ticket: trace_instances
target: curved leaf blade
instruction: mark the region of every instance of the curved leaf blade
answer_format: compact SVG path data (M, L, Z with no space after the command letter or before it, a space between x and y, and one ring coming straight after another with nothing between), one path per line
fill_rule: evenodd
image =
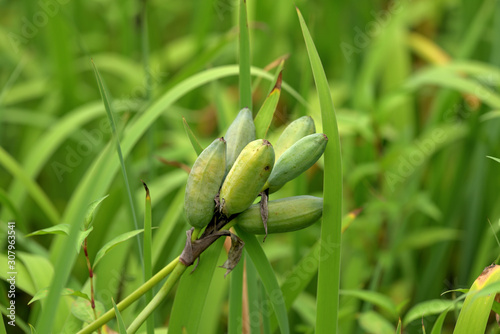
M103 246L98 252L95 257L93 265L93 269L94 269L102 258L112 249L118 245L134 237L145 230L141 229L138 230L130 231L120 235L114 238Z

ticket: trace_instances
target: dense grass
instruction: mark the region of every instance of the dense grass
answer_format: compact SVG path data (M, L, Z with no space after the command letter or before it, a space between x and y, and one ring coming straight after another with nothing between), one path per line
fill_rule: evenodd
M153 275L177 258L184 246L188 226L182 209L187 174L178 164L191 166L197 155L195 137L203 148L225 131L242 106L251 106L255 117L260 109L258 132L274 143L287 123L305 114L314 118L318 132L335 133L327 90L317 75L324 69L333 101L341 146L331 139L325 159L278 192L273 198L305 194L338 198L342 181L342 206L326 212L326 219L302 231L269 236L266 241L240 232L249 247L239 266L226 279L220 266L227 258L221 241L211 246L194 275L185 274L153 315L154 328L181 328L186 323L207 333L220 333L228 330L271 333L279 329L296 333L323 332L329 317L337 314L340 333L394 333L401 318L403 333L434 332L451 334L457 322L463 290L440 295L448 290L469 288L485 268L497 260L500 216L500 89L500 7L497 1L383 1L367 2L331 1L246 1L249 30L238 28L245 16L236 0L166 2L50 1L1 3L0 32L0 278L0 311L7 313L7 222L16 221L16 329L4 323L8 333L28 332L30 323L41 333L76 333L83 323L71 314L73 300L85 307L84 299L73 295L60 297L63 287L91 294L86 258L76 245L89 203L109 194L95 212L87 249L92 262L101 248L118 235L143 227L145 191L141 179L149 186L152 210L151 253L134 237L110 250L95 269L95 298L108 311L142 285L151 268ZM145 296L119 313L127 327L147 304ZM69 224L68 235L24 235L62 223ZM294 6L299 8L313 40L305 37ZM37 292L51 286L47 297L26 305ZM340 239L340 216L350 223ZM277 97L279 101L269 131L268 122ZM96 81L91 58L99 71L103 83ZM107 112L100 95L105 91L110 106ZM487 325L488 334L498 327L491 318ZM280 72L283 82L280 90L273 89ZM115 318L107 324L118 332L119 324ZM323 66L313 57L312 41ZM342 160L332 159L340 146ZM184 311L193 306L194 320ZM356 218L348 212L363 209ZM199 281L204 283L193 290L192 283ZM339 305L330 314L325 307ZM141 254L147 256L145 270Z

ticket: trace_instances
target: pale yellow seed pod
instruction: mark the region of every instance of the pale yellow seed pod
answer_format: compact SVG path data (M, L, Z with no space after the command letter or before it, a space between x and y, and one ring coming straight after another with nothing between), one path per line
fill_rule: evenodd
M274 162L274 149L268 140L259 139L249 143L241 152L225 179L220 192L220 211L227 217L245 210L252 204L271 173Z

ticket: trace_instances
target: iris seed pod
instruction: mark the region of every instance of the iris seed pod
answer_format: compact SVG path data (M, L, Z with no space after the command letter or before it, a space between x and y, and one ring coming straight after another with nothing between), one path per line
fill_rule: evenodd
M259 139L249 143L241 152L225 179L220 192L220 211L227 217L245 210L251 205L259 193L272 171L274 162L274 149L268 140Z
M268 202L268 219L267 223L268 233L277 233L288 232L302 229L307 227L314 223L322 216L323 204L323 199L317 197L304 195L280 199ZM235 218L235 222L240 228L249 233L256 234L265 234L265 230L261 219L260 204L254 204Z
M226 143L224 138L218 138L211 143L199 156L195 162L188 177L186 188L184 205L187 218L189 223L193 226L199 228L205 227L210 221L214 213L215 205L214 199L219 190L225 174L226 148Z
M312 134L302 138L285 151L278 160L277 160L272 172L262 190L269 189L269 193L272 193L278 190L285 184L299 175L311 167L321 156L325 150L328 139L326 135L320 133L318 134Z
M256 139L256 131L252 116L252 112L247 108L245 108L240 111L238 115L229 127L225 136L225 139L227 143L226 148L226 175L233 165L240 153L247 144Z
M299 140L304 137L308 135L316 133L315 125L313 119L309 116L303 116L292 122L285 128L275 145L274 145L276 160L289 148Z

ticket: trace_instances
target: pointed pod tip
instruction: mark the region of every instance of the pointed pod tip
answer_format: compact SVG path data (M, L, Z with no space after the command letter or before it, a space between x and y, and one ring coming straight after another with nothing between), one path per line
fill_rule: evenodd
M263 143L262 144L267 146L271 146L272 148L272 144L268 141L269 140L263 139Z
M220 141L224 143L226 143L226 139L225 141L224 137L220 137L219 140Z
M328 141L328 136L327 138L326 134L322 134L325 140Z

